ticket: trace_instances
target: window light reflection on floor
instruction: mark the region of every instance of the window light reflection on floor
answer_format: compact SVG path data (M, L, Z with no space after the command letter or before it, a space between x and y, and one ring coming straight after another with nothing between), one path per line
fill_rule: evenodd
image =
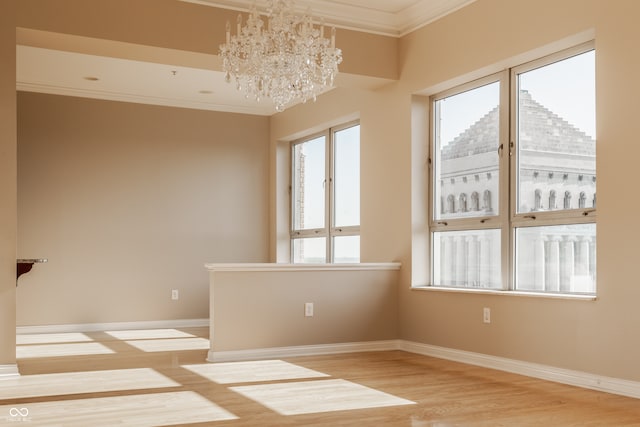
M16 405L0 406L0 424L4 421L24 421L29 427L73 424L96 427L129 426L163 426L194 423L202 423L237 419L238 417L194 392L188 391L181 391L95 398L28 403L13 411L10 409Z
M230 389L247 397L283 415L295 415L335 411L382 407L416 404L414 402L404 399L367 387L348 381L340 379L322 380L229 387Z
M137 340L127 340L126 343L142 351L147 352L180 351L199 350L208 350L210 347L208 339L202 338L174 338L172 339L159 339Z
M273 381L280 380L289 380L307 378L315 378L328 377L329 375L280 360L264 360L260 361L237 362L219 363L213 363L193 365L183 365L182 367L188 370L219 384L224 384Z
M52 344L38 345L21 345L16 347L16 355L17 359L23 359L45 357L54 357L69 356L88 355L111 354L115 352L100 343L92 342L83 342L79 343Z
M0 389L0 399L21 398L44 396L71 395L76 394L159 388L179 387L180 384L150 368L133 368L127 369L81 372L23 375L17 378L2 381Z
M49 333L45 334L18 334L16 337L16 341L17 345L36 344L67 343L78 342L86 342L93 341L93 339L83 333Z
M127 330L105 331L105 333L117 339L124 340L160 339L181 338L195 338L194 335L175 329L151 329L149 330Z

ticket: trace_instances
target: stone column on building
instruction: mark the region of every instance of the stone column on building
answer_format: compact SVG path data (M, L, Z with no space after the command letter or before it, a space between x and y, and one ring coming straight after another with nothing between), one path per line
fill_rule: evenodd
M457 286L462 286L466 284L467 260L467 254L465 237L461 235L455 237L455 276L454 281Z
M561 244L561 257L560 280L559 290L562 292L569 292L571 288L571 283L575 273L575 259L574 236L563 236Z
M444 233L441 239L441 248L440 271L440 281L439 285L448 286L452 285L453 279L452 275L453 261L453 250L454 250L452 237Z
M491 248L491 242L488 237L483 235L480 239L479 245L480 247L480 255L479 260L480 276L479 278L481 287L487 287L491 285L491 273L492 269Z
M468 253L468 264L467 268L468 272L468 278L467 276L468 285L474 287L478 287L479 283L479 270L478 247L478 236L471 235L466 238L467 243Z
M560 290L560 240L557 236L550 236L546 243L546 257L547 261L546 266L546 291L557 292Z
M590 240L588 236L580 236L576 242L576 247L575 274L581 276L587 276L589 273L589 248L590 250L589 240Z
M533 289L538 290L546 290L546 285L545 281L546 277L545 271L547 267L545 260L545 238L539 234L534 240L533 251L533 258L530 258L527 262L533 261L532 268Z

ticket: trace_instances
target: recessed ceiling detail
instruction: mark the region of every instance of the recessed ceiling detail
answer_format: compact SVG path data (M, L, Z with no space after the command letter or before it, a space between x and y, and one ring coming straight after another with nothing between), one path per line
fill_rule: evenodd
M16 60L16 90L117 101L269 116L276 112L268 99L257 102L236 91L235 85L225 83L221 59L216 55L108 40L22 28L17 28L16 33L18 42ZM309 6L314 16L324 19L326 24L361 31L398 37L471 3L476 0L299 0L295 3L303 14ZM392 80L371 76L339 73L336 82L337 86L371 90L389 84ZM180 0L186 2L247 12L255 0ZM259 9L267 4L267 0L256 0Z
M326 23L337 27L389 36L400 37L471 3L476 0L328 0L298 0L296 7L300 13L310 8L314 16L325 19ZM259 10L265 10L269 0L180 0L182 1L247 12L255 2Z
M270 115L275 112L270 102L256 102L237 95L235 86L225 83L223 72L202 69L107 57L28 46L18 45L16 59L17 89L24 91L147 104L261 115ZM203 97L203 87L216 88L204 92L207 96Z

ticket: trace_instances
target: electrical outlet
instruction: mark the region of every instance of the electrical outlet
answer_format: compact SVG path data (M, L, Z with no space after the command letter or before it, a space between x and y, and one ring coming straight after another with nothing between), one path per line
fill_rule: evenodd
M305 317L313 317L314 313L314 304L312 303L305 303L304 307L305 313Z
M171 299L174 300L178 300L179 298L179 291L176 289L175 289L171 291Z
M487 323L491 323L491 309L487 307L484 307L483 310L483 322L489 324Z

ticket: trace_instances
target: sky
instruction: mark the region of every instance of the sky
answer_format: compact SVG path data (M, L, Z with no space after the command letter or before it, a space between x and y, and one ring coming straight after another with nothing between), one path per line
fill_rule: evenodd
M577 56L520 74L518 79L520 88L529 91L533 99L595 139L596 132L595 125L595 50ZM443 147L499 104L499 81L476 89L451 96L440 101L441 115L441 139Z

